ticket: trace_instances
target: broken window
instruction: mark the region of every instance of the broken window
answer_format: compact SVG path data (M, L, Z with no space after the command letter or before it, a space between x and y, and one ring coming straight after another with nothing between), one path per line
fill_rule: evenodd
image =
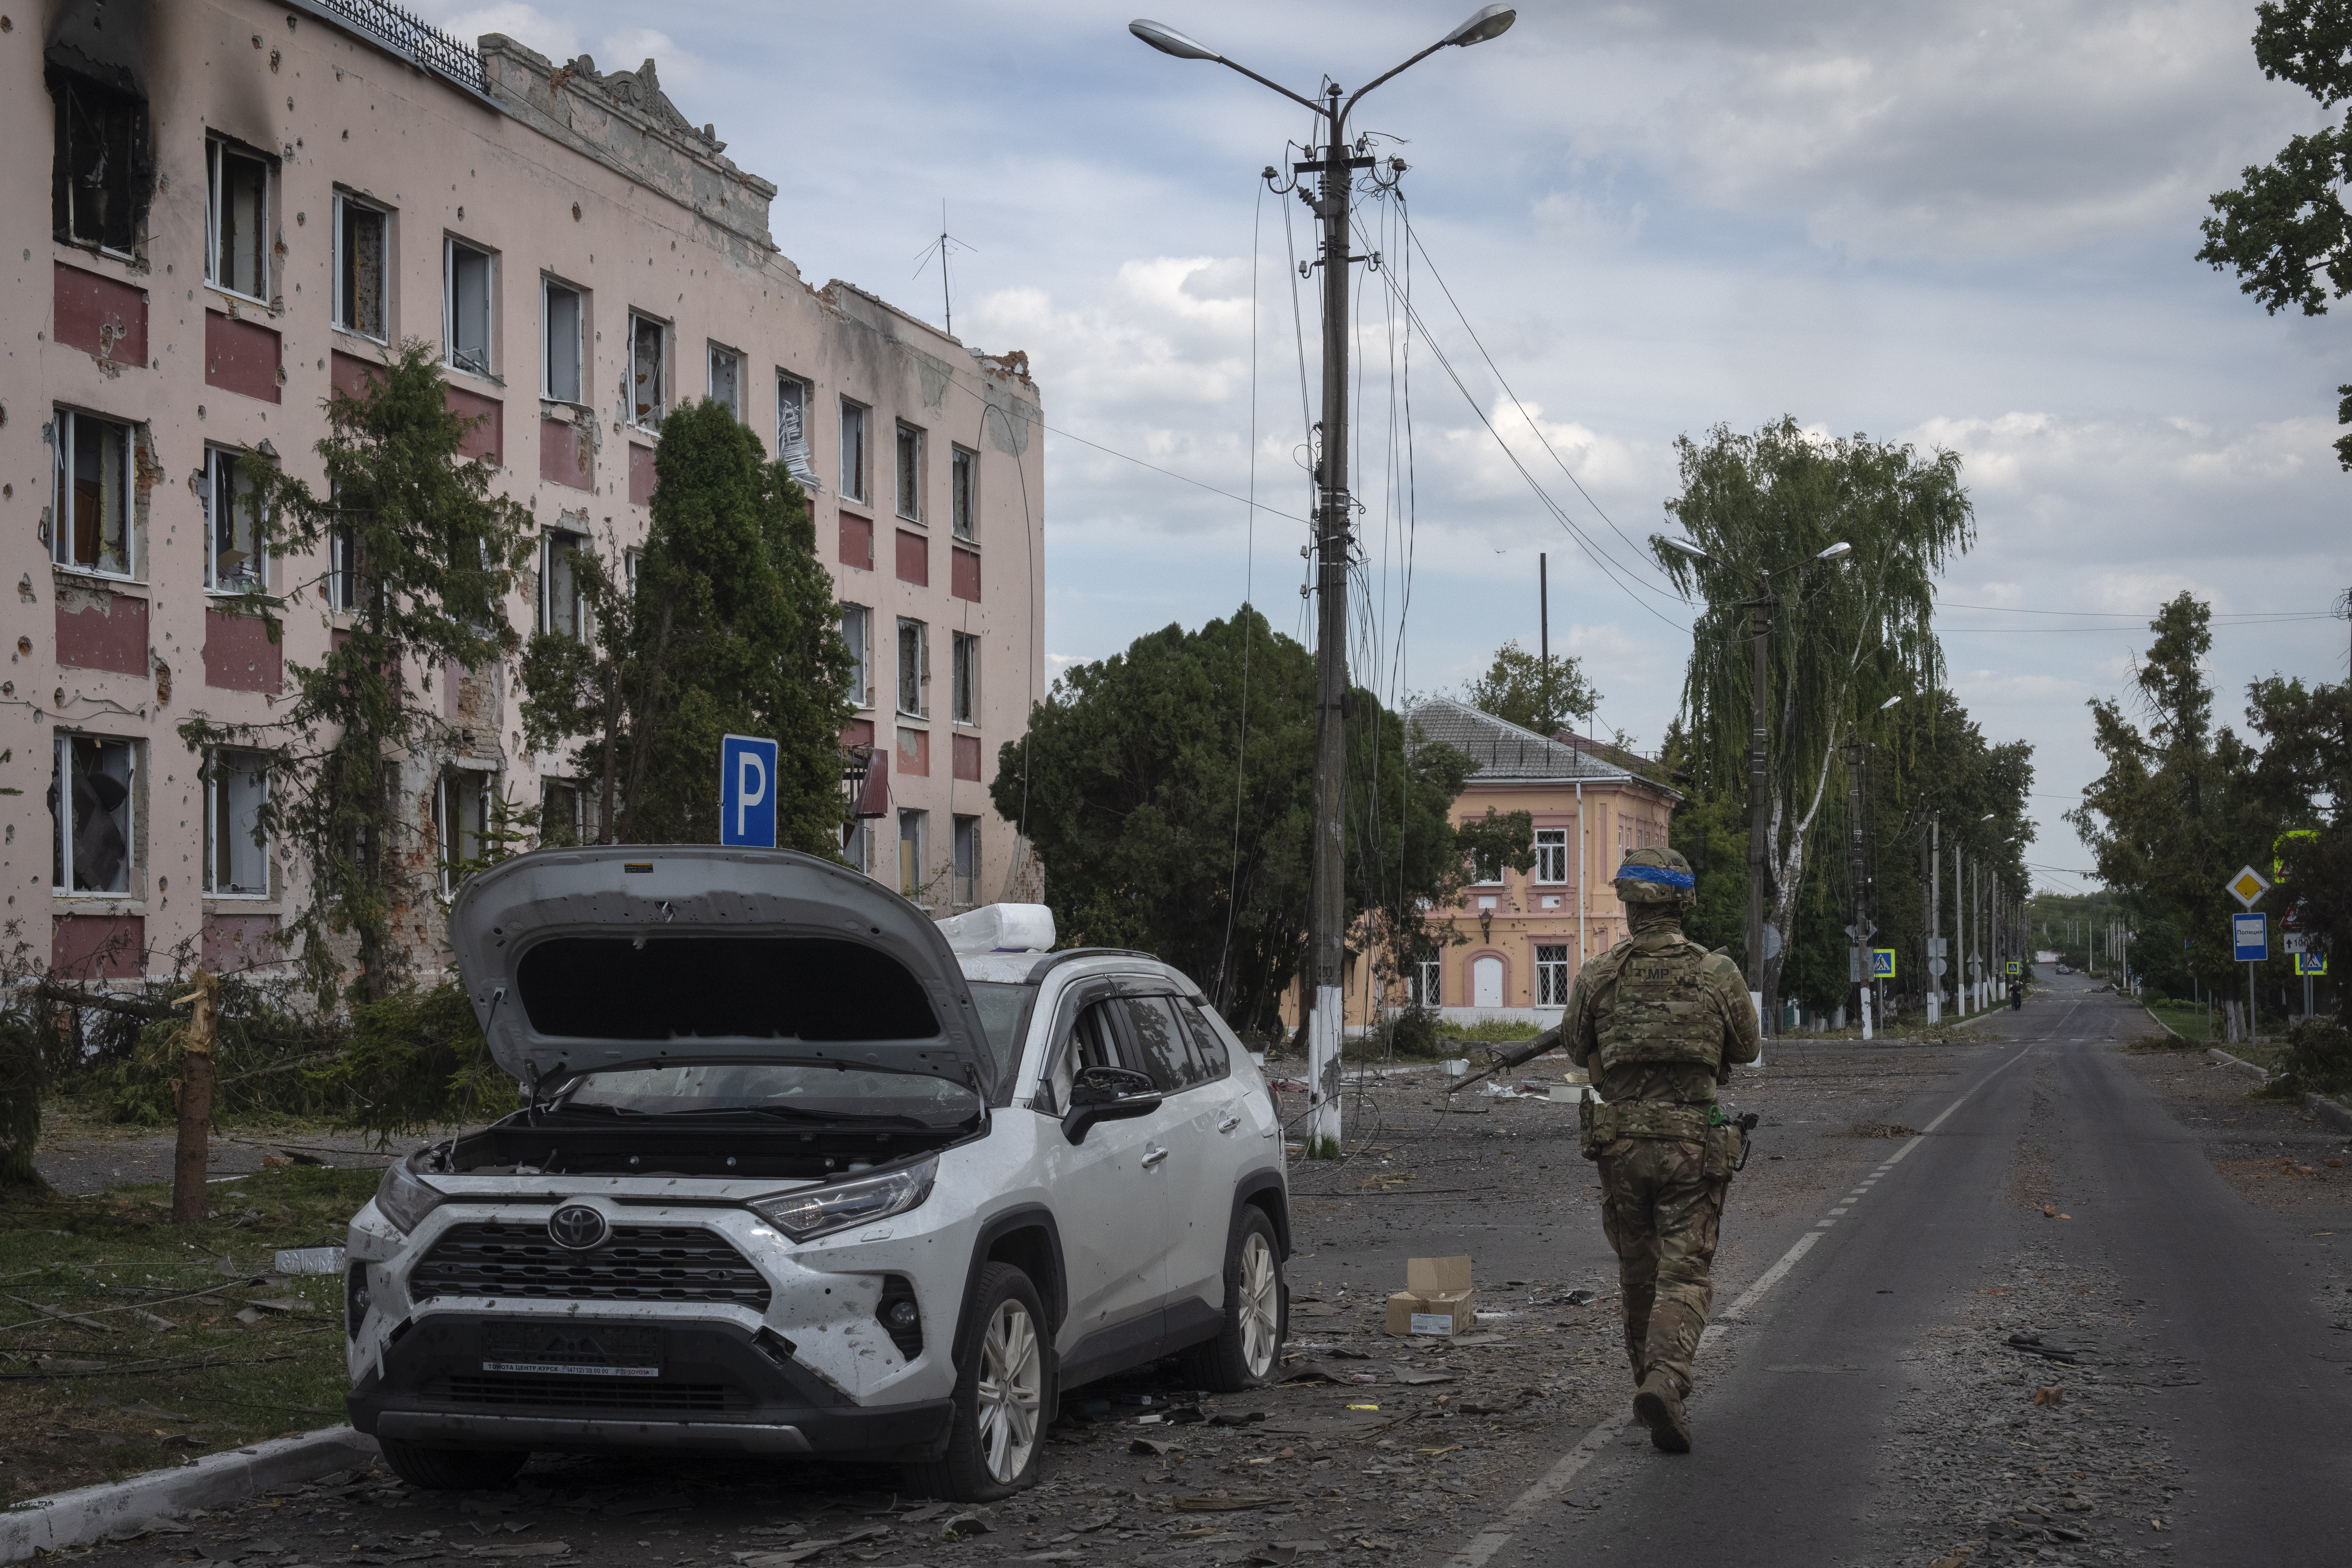
M582 291L551 279L542 279L542 395L555 401L575 404L582 402L583 297Z
M350 525L338 525L329 537L329 561L324 590L329 608L341 612L351 612L358 609L359 591L359 546L356 530Z
M819 483L812 465L806 424L811 387L803 379L780 372L778 377L778 413L777 456L793 478L810 488Z
M483 858L490 825L490 802L495 775L481 771L452 768L443 772L434 800L434 825L438 844L443 893L453 893L467 874Z
M871 670L871 611L864 606L845 604L841 607L841 630L849 650L851 660L849 699L855 707L865 708L872 704Z
M917 427L900 421L896 427L896 503L898 516L909 521L921 521L923 517L922 486L923 432Z
M952 847L954 884L950 893L957 905L967 906L977 904L980 872L980 819L976 816L954 816Z
M977 724L980 640L977 636L959 632L951 634L951 721L961 724Z
M133 442L129 425L61 407L56 410L55 436L57 444L56 517L50 530L53 558L58 564L118 576L131 576L133 564L131 518L133 470Z
M66 72L51 70L47 79L55 108L53 221L57 239L127 254L136 248L139 216L146 196L147 160L146 103L136 97Z
M1565 883L1569 879L1567 829L1538 829L1535 834L1536 863L1534 879L1539 883Z
M845 399L841 404L840 493L845 499L862 502L866 500L866 408Z
M915 717L928 717L928 627L922 621L901 617L898 622L897 700L898 712Z
M333 325L381 342L386 337L386 250L388 215L383 210L340 193L334 196L335 279L333 310Z
M138 742L60 732L55 738L48 805L53 819L53 888L58 893L128 893L134 850L134 788Z
M709 346L709 399L724 406L740 421L742 416L741 377L741 355L736 351L713 343Z
M584 639L587 631L586 612L577 579L576 561L586 542L582 535L550 530L543 534L541 542L540 631Z
M539 826L541 847L576 846L586 842L585 792L577 781L546 780L542 784Z
M1535 947L1538 1006L1566 1006L1573 976L1569 958L1569 947L1564 944L1539 944Z
M904 810L899 813L899 869L900 889L903 896L915 900L921 889L926 813L915 810Z
M208 752L205 767L205 893L218 897L266 897L270 891L266 837L261 823L261 811L268 799L268 778L262 752L215 749Z
M266 587L267 560L260 507L249 462L238 452L207 447L205 469L198 483L207 517L205 589L220 593L243 593Z
M955 539L972 542L976 538L976 493L979 456L976 451L956 446L952 450L950 476L951 531Z
M664 323L632 312L630 319L630 391L633 423L647 428L658 426L667 413Z
M446 362L450 366L484 375L491 374L492 256L454 239L445 239L445 300L444 319Z
M265 302L268 297L268 193L269 166L265 158L215 137L207 140L208 220L207 282L218 289Z

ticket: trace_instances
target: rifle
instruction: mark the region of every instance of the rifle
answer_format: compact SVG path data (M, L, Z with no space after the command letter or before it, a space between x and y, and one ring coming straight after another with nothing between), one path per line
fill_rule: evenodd
M1445 1092L1449 1096L1472 1084L1516 1068L1558 1047L1561 1041L1561 1029L1556 1026L1519 1046L1501 1051L1488 1068L1449 1085Z

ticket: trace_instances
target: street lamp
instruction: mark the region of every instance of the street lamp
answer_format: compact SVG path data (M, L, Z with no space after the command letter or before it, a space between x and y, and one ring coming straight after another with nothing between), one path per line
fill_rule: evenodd
M1774 570L1757 569L1758 597L1738 606L1750 609L1753 647L1753 710L1749 763L1751 816L1748 852L1750 880L1746 941L1746 977L1759 1014L1759 1025L1769 1034L1769 1021L1764 1016L1765 974L1763 892L1767 861L1767 702L1769 614L1775 604L1770 588L1771 576L1814 563L1836 561L1852 552L1851 542L1840 541L1807 558ZM1697 544L1684 538L1654 535L1654 542L1706 564L1729 567Z
M1314 174L1320 182L1311 205L1320 222L1324 326L1321 448L1312 468L1318 497L1316 523L1318 616L1318 713L1308 976L1313 988L1307 1027L1309 1097L1307 1140L1310 1153L1335 1152L1339 1137L1344 942L1343 831L1345 752L1342 703L1347 694L1347 582L1351 538L1348 419L1350 264L1369 258L1349 252L1354 172L1373 169L1375 159L1353 153L1345 132L1349 117L1362 96L1441 48L1486 42L1508 29L1517 17L1512 6L1488 4L1433 44L1345 98L1336 82L1324 89L1324 102L1298 94L1161 24L1140 18L1129 24L1132 35L1165 55L1222 64L1316 113L1323 122L1324 145L1293 166L1293 176ZM1389 177L1380 184L1392 185L1405 166L1391 158Z

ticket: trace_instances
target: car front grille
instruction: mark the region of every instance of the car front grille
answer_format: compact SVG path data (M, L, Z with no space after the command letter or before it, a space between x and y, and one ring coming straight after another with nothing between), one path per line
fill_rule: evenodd
M728 1408L726 1385L718 1384L632 1383L615 1379L571 1380L535 1376L484 1375L450 1375L441 1394L450 1403L461 1405L631 1411L717 1412Z
M770 1286L744 1257L720 1235L696 1226L615 1225L606 1243L588 1252L574 1252L553 1245L543 1225L488 1222L458 1224L443 1235L411 1276L410 1293L417 1301L441 1295L567 1300L719 1302L764 1311L771 1300Z

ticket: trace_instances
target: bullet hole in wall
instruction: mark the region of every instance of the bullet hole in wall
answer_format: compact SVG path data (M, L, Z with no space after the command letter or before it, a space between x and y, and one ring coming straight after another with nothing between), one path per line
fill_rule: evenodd
M577 202L572 205L572 215L575 222L581 221L583 216L582 207ZM26 252L27 259L29 258L29 251Z
M347 128L341 132L341 140L348 142L350 139L350 133Z
M298 227L306 226L307 223L307 213L298 211L297 217Z
M457 208L457 216L459 221L463 221L465 215L465 208L461 205Z

